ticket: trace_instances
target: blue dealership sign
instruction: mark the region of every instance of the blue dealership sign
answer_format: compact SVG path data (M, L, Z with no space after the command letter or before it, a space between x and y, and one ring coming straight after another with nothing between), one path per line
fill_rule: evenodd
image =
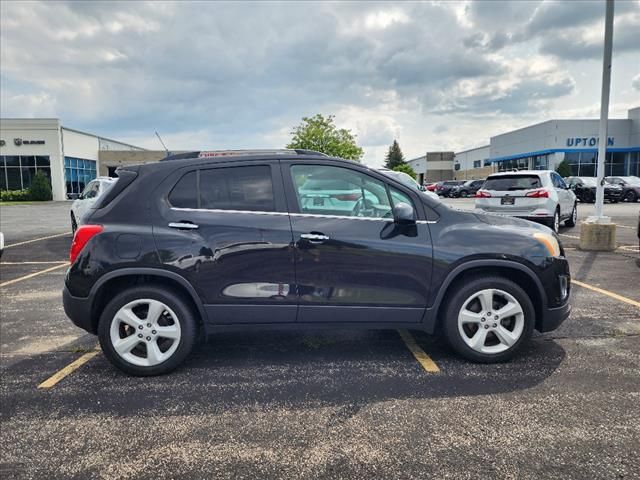
M596 147L599 142L599 137L569 137L566 141L567 147ZM614 146L614 137L608 137L607 146Z

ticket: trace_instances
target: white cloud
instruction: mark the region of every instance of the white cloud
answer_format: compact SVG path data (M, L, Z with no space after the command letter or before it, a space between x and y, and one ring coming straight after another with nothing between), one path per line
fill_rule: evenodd
M483 145L491 135L552 117L566 117L591 112L598 101L601 61L598 40L601 6L571 2L464 2L414 3L308 3L36 2L0 2L1 115L6 116L59 116L66 125L158 148L153 131L158 129L172 149L280 147L287 143L291 129L303 116L335 114L338 126L353 129L364 148L366 162L380 165L389 143L396 137L408 159L434 149L453 150ZM611 115L626 116L625 107L637 104L640 45L633 39L640 20L636 2L617 3ZM573 22L555 29L568 17Z

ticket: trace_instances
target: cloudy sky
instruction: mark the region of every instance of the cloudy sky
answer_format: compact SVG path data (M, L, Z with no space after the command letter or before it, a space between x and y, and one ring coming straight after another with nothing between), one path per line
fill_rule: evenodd
M170 149L283 147L302 116L335 114L337 125L352 129L365 150L365 163L379 165L389 144L397 138L408 159L432 150L460 150L486 144L490 136L547 119L599 117L604 1L577 2L521 1L508 2L344 3L285 3L51 2L16 2L0 1L1 116L9 117L59 117L64 125L156 149L161 147L152 132L159 131ZM640 0L617 0L610 116L625 118L627 108L640 105Z

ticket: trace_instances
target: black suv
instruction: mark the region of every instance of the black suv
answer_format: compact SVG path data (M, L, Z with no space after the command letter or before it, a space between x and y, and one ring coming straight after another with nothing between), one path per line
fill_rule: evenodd
M471 180L467 181L461 185L455 186L451 188L449 192L449 196L455 198L459 197L466 198L471 196L475 196L476 192L481 189L486 179L482 179L480 180Z
M103 353L119 368L133 375L156 375L174 369L190 353L197 337L229 329L270 328L404 328L443 332L452 348L467 359L479 362L500 362L512 358L529 339L534 328L542 332L553 330L569 315L570 273L559 238L548 228L527 221L453 210L431 197L380 172L354 162L307 152L285 151L266 152L194 152L170 157L158 163L119 168L117 182L91 209L73 239L63 295L65 311L77 326L99 336ZM331 184L316 179L335 179Z

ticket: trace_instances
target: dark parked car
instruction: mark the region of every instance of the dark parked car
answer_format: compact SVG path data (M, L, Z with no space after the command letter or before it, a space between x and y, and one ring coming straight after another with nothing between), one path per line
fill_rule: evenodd
M584 203L594 203L596 198L597 178L593 177L568 177L565 181L569 187L573 190L578 200ZM604 199L614 203L619 202L623 197L623 191L621 187L613 184L607 183L604 190Z
M440 196L449 197L451 192L453 188L461 185L465 182L462 181L442 181L438 182L434 191L434 192Z
M119 168L116 184L94 204L74 236L63 294L64 310L75 324L98 336L104 354L115 366L133 375L154 375L170 371L186 359L201 331L205 335L227 330L331 328L411 328L433 333L441 331L453 349L468 360L490 363L509 360L526 345L534 329L543 332L555 329L569 315L570 269L557 236L549 228L521 220L454 210L422 192L367 166L336 158L288 150L254 154L199 152L176 155L157 163ZM350 210L306 202L303 189L311 178L333 178L361 192Z
M622 189L622 201L635 202L640 199L640 178L636 176L619 176L617 177L611 176L604 179L609 183L615 185L619 185Z
M461 198L473 197L479 189L481 189L485 181L484 179L480 180L470 180L465 182L461 185L455 186L450 190L449 195L451 197L463 197Z

